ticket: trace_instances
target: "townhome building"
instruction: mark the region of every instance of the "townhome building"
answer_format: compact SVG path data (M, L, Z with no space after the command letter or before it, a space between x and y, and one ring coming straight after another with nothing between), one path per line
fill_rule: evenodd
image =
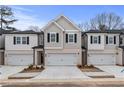
M7 65L26 65L35 64L34 61L34 55L33 57L34 52L34 50L33 52L35 46L39 46L43 44L42 43L40 39L39 41L40 38L37 38L42 36L42 32L26 31L12 31L14 32L6 33L5 36L5 44L4 59L4 64Z
M84 36L84 34L83 33L83 37L88 38L85 40L87 40L84 46L86 47L87 51L87 62L85 62L85 64L100 65L114 65L119 64L117 65L122 65L122 52L123 52L121 48L119 47L120 43L120 33L123 31L119 30L101 30L103 31L97 30L89 30L91 31L87 31Z
M63 15L61 15L51 21L45 26L43 27L41 32L23 31L14 31L11 33L6 33L5 36L5 42L4 61L5 65L28 65L32 64L37 65L74 65L81 64L82 59L81 44L81 31L78 27L77 25L76 25L68 18Z
M62 15L58 16L58 17L51 21L42 29L44 33L44 42L45 58L45 65L74 65L81 64L82 59L81 54L82 56L81 47L81 31L78 27L77 25L76 25L68 18L63 15Z
M71 20L67 17L63 15L61 15L56 18L52 20L42 28L40 32L36 32L31 30L21 31L0 31L0 65L31 65L31 64L35 65L56 66L66 66L87 65L124 65L124 34L123 30L104 30L106 29L100 30L91 30L84 32Z

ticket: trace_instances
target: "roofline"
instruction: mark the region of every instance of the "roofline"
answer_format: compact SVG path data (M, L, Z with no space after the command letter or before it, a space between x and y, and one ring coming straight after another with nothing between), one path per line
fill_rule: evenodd
M63 17L67 20L73 25L80 31L82 30L71 20L67 17L64 15L62 14L60 15L59 16L55 18L55 20L56 22L59 18L63 16Z
M73 25L74 25L75 28L77 28L77 30L81 31L81 29L71 20L67 17L63 15L60 15L58 16L54 19L48 22L42 29L44 31L47 27L53 23L57 25L58 27L64 31L65 29L56 22L57 20L63 16L66 20L67 20Z
M49 21L48 24L43 27L42 30L43 31L52 24L54 24L59 28L64 31L64 28L59 25L58 23L53 20L51 21Z

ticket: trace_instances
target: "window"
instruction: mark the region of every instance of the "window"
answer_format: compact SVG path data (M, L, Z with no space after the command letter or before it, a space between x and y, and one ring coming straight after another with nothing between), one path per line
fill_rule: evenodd
M14 45L19 44L29 44L29 37L15 37L14 35L13 39L13 43Z
M93 44L100 44L101 42L101 36L90 36L90 41L91 39L90 43Z
M95 36L93 38L93 43L96 44L98 43L98 38L99 37Z
M27 37L22 37L22 44L27 44Z
M21 37L16 37L16 44L21 44Z
M113 37L109 37L108 41L109 39L108 43L109 41L109 44L113 44L114 42L114 41Z
M74 41L74 34L68 34L68 42L73 43Z
M50 34L51 42L56 42L56 33L52 33Z

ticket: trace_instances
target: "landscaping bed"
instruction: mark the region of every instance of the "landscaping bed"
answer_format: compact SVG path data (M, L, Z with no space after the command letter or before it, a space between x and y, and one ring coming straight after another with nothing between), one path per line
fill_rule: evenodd
M42 66L36 66L38 65L35 66L31 65L27 68L26 68L19 73L27 73L36 72L40 72L44 70L45 68Z

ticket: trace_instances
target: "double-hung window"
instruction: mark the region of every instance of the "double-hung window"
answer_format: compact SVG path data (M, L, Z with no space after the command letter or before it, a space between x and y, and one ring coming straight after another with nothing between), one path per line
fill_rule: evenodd
M56 33L50 33L50 41L52 42L56 42Z
M16 37L16 44L21 44L21 37Z
M71 33L69 34L68 35L68 42L70 43L74 43L74 35L75 34Z
M27 44L27 37L22 37L22 44Z
M106 44L111 44L109 45L113 44L116 44L116 36L106 36Z
M93 43L96 44L98 43L98 38L99 37L95 36L93 38Z
M108 40L109 45L110 44L114 44L114 40L113 37L109 37Z

